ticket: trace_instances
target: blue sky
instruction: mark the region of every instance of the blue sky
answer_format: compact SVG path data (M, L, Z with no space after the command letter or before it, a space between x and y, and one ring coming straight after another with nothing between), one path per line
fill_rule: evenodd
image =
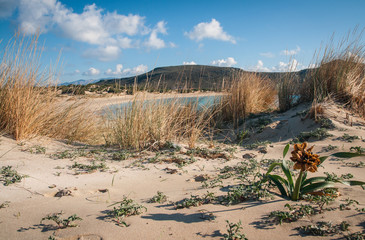
M320 47L321 42L327 42L334 32L337 36L343 36L350 30L357 26L361 29L365 27L365 0L344 0L270 1L236 0L218 1L212 0L156 1L56 0L0 0L0 36L2 48L16 31L29 35L40 32L40 41L44 47L42 62L45 66L55 63L61 51L60 81L63 82L81 79L92 79L129 76L149 71L155 67L188 64L197 64L239 67L247 70L268 71L282 71L288 68L288 63L293 60L298 70L307 67L311 62L314 51Z

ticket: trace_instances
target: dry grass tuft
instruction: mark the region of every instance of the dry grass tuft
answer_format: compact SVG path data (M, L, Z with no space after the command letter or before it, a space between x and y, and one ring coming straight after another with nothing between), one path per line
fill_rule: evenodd
M197 140L205 134L214 125L212 120L216 112L211 108L206 108L198 109L197 103L182 104L182 100L176 97L168 100L159 99L147 101L143 94L140 98L138 94L129 105L115 111L109 111L105 118L106 128L108 131L105 137L107 143L114 145L118 145L122 148L135 149L145 149L151 147L158 147L168 141L178 141L183 140L188 142L189 147L194 147Z
M334 43L334 37L332 37L329 43L322 49L320 49L314 58L316 63L317 68L310 70L302 86L301 93L302 100L307 101L312 101L321 102L330 96L336 100L349 106L356 112L365 118L365 46L362 40L362 32L359 33L356 28L353 32L351 32L336 45Z
M264 111L273 106L274 101L276 96L276 92L272 84L269 79L262 78L258 74L252 73L241 73L234 77L230 86L228 89L228 94L222 97L221 104L221 109L222 117L224 121L233 121L235 126L238 126L238 122L242 119L246 118L248 114L260 112Z
M96 126L92 121L96 117L91 117L92 113L85 111L85 105L81 102L77 101L73 103L62 102L57 97L56 88L54 82L55 73L51 70L47 71L40 71L40 52L37 48L38 36L30 38L15 36L8 44L4 51L0 66L0 131L10 134L17 140L25 139L37 136L47 136L71 140L80 140L85 141L92 138L95 132Z

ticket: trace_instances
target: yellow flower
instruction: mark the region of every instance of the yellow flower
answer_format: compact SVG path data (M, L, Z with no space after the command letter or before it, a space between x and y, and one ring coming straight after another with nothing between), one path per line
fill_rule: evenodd
M291 152L292 155L293 156L289 158L294 162L295 162L294 169L297 169L303 171L317 172L317 167L321 162L319 158L319 155L315 154L312 153L313 146L307 149L308 144L305 142L301 144L295 144L294 147L294 151Z

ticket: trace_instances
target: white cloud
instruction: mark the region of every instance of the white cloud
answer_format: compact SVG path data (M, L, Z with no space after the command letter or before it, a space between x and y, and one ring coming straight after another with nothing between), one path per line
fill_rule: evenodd
M260 72L269 72L272 70L266 67L264 67L264 64L262 60L258 60L257 64L255 66L251 67L248 68L249 71Z
M183 65L197 65L197 63L193 61L189 62L185 62L184 60Z
M214 65L226 67L230 67L236 65L237 63L233 57L228 57L227 59L223 59L217 60L212 61L211 64Z
M93 45L93 49L88 50L84 56L91 57L96 57L104 61L115 60L120 54L122 49L140 47L141 42L146 42L145 46L157 49L169 46L173 46L173 43L167 44L157 34L167 34L166 23L163 21L158 22L155 28L151 29L145 25L145 17L133 14L125 15L119 14L115 11L111 12L106 11L95 4L86 5L81 13L76 13L58 0L14 0L11 5L8 1L0 0L0 17L9 15L2 9L9 9L9 13L17 6L19 11L18 18L19 28L21 32L27 34L44 33L53 30L65 37L73 40ZM113 49L113 53L109 50Z
M88 71L82 73L82 75L87 76L95 76L100 74L100 70L99 70L95 68L91 67Z
M308 65L309 70L310 69L318 67L318 65L314 63L312 63Z
M134 75L138 75L147 72L148 68L147 66L142 64L132 68L123 69L123 65L122 64L118 64L117 63L115 71L111 70L113 69L107 69L104 74L106 75L115 76L121 76Z
M90 49L84 52L83 55L85 57L97 58L98 59L101 61L109 61L116 60L119 56L121 52L120 48L117 46L109 45L111 46L99 47L95 49Z
M299 63L296 59L293 59L286 63L280 61L278 65L272 68L275 71L282 72L293 71L297 71L302 69L303 67L303 65Z
M166 43L160 38L158 36L159 33L164 34L164 35L167 34L167 31L165 26L167 22L161 21L159 22L158 22L155 28L151 31L149 39L145 42L145 45L150 48L158 49L166 47ZM171 46L171 43L170 44Z
M194 26L193 30L189 32L185 32L185 35L189 37L190 39L198 41L201 41L206 38L208 39L212 39L224 41L227 41L235 44L236 42L234 38L225 32L224 33L223 29L220 24L216 19L212 19L211 22L202 22Z
M116 66L116 70L114 71L111 69L107 69L105 73L105 75L121 75L123 74L122 69L123 69L123 65L121 64L117 64Z
M131 69L128 68L128 69L123 70L123 74L128 75L138 75L144 73L146 73L148 69L149 68L145 65L141 64L142 65L139 65Z
M247 70L257 72L279 72L298 71L304 69L304 65L300 63L295 59L292 59L292 60L286 63L280 61L276 66L272 67L268 67L264 66L264 64L262 60L258 60L257 64L255 66L247 68Z
M272 58L276 56L272 53L270 52L263 52L265 53L260 53L260 55L268 58Z
M289 50L285 50L281 51L281 53L279 54L283 55L290 56L298 54L301 50L299 46L297 46L296 49Z

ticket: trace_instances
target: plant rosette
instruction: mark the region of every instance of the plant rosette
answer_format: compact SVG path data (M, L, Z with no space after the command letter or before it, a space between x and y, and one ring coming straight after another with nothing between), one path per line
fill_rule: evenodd
M294 182L293 172L289 168L285 157L289 151L290 145L286 145L283 151L283 159L281 163L272 163L266 174L267 179L274 183L283 197L289 198L293 201L298 201L303 194L309 194L313 192L323 190L323 189L335 187L335 183L341 183L350 186L361 186L365 191L365 182L352 180L344 180L338 179L328 180L326 176L307 178L308 172L312 172L313 173L317 171L319 166L329 157L327 156L320 156L312 152L313 146L309 148L307 142L299 144L294 144L294 149L291 153L292 156L290 158L294 163L293 169L300 171L298 176ZM353 153L342 152L333 154L333 156L347 158L359 156L364 156L365 154L359 153ZM271 173L277 166L281 167L285 177Z

